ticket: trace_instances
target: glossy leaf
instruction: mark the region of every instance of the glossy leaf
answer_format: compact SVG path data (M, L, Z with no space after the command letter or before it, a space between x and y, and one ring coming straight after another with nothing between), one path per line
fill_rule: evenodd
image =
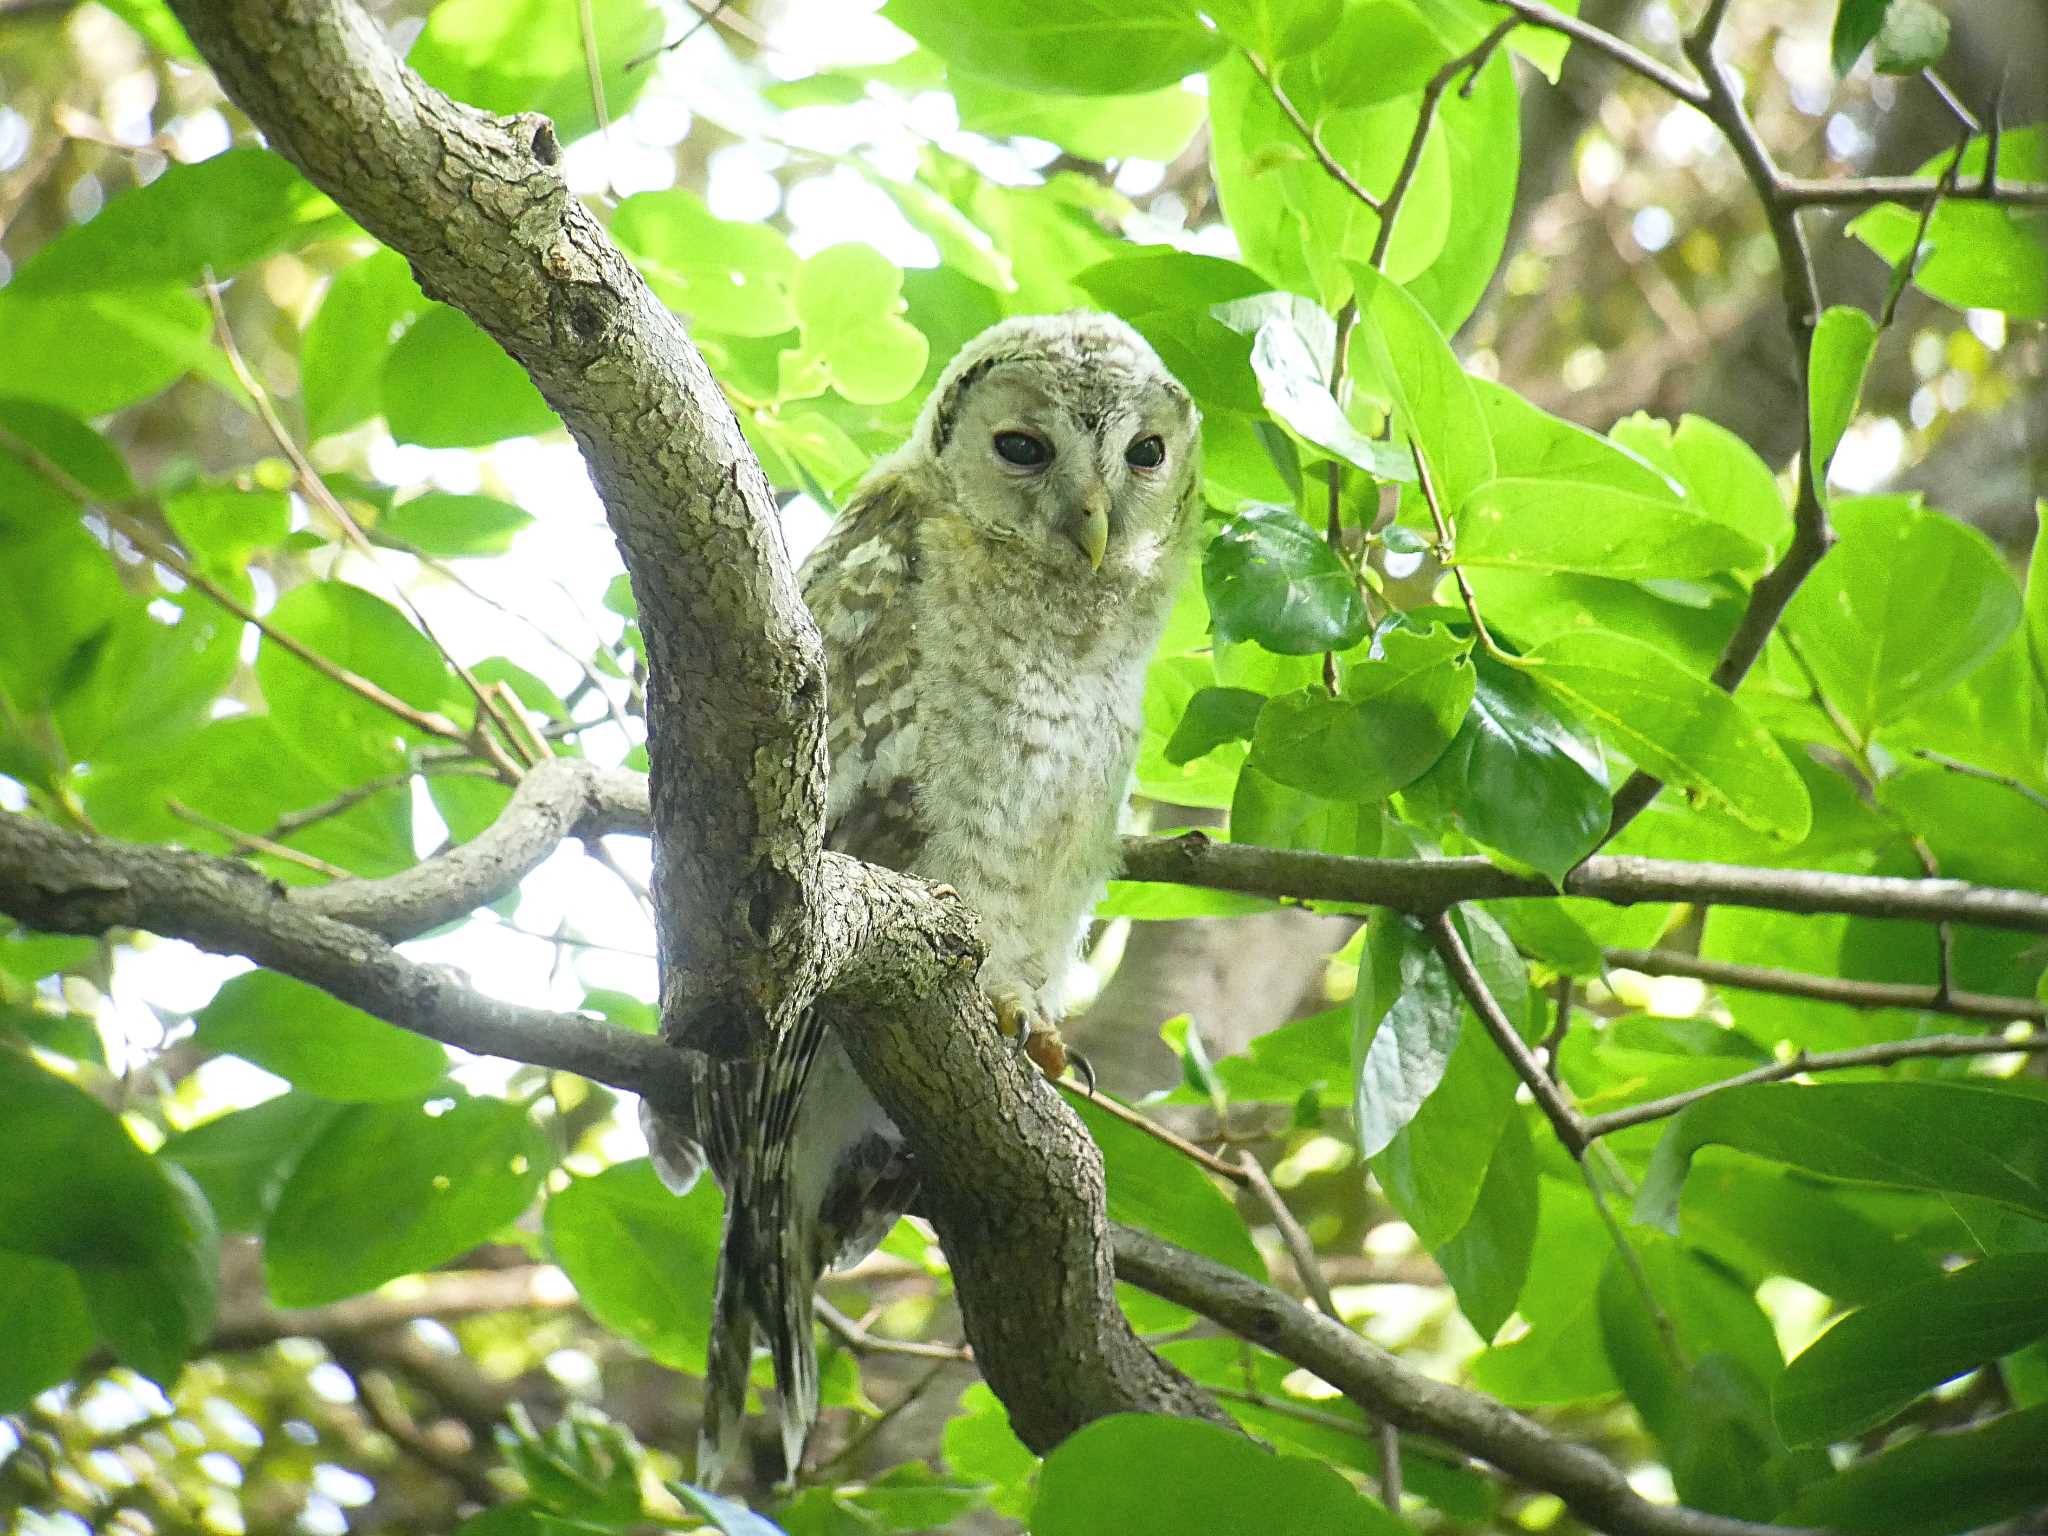
M302 1092L290 1092L249 1108L221 1115L168 1138L158 1155L184 1169L205 1196L224 1232L259 1235L278 1196L299 1158L341 1110L339 1105Z
M1436 792L1475 840L1557 881L1598 846L1610 825L1611 803L1604 763L1597 749L1561 718L1528 675L1480 656L1477 661L1473 702L1450 745L1415 787Z
M1528 1133L1519 1116L1509 1115L1496 1142L1469 1217L1456 1233L1431 1251L1456 1296L1459 1309L1482 1339L1491 1339L1512 1315L1529 1271L1538 1222L1537 1178Z
M1654 648L1618 635L1589 632L1563 634L1531 650L1531 658L1541 663L1528 674L1641 767L1700 796L1748 827L1791 843L1803 839L1810 827L1810 807L1803 783L1774 740L1729 696L1679 669Z
M254 554L280 544L290 531L291 508L286 493L220 486L197 485L164 498L164 516L186 550L211 569L240 572Z
M1831 35L1831 64L1837 77L1849 74L1864 51L1876 37L1883 24L1891 0L1839 0Z
M383 411L393 436L401 442L432 448L470 447L493 443L509 437L549 434L561 424L519 363L456 308L436 304L423 311L385 357L380 384Z
M304 181L287 160L267 150L250 146L234 148L194 164L173 164L154 180L111 199L98 215L54 238L21 267L11 286L23 294L79 293L196 283L209 265L221 278L288 244L304 240L338 218L334 204Z
M384 365L399 332L430 306L412 276L409 263L395 251L381 248L336 273L300 342L301 389L309 431L315 438L348 429L383 411L382 380Z
M264 1264L271 1297L281 1306L314 1306L369 1290L387 1280L447 1261L490 1237L525 1210L552 1158L546 1139L522 1107L499 1099L473 1098L452 1089L438 1099L355 1105L344 1110L304 1153L279 1195L264 1232Z
M1476 391L1433 320L1398 284L1361 271L1359 323L1351 342L1355 367L1370 362L1373 378L1390 400L1397 432L1414 443L1431 469L1433 486L1447 516L1455 518L1474 489L1497 475L1497 461Z
M882 14L956 69L1017 89L1058 94L1113 95L1164 88L1202 70L1223 51L1222 39L1202 25L1194 11L1171 0L991 0L969 11L945 0L889 0Z
M780 232L765 224L717 219L698 196L681 188L636 194L624 200L614 215L611 232L644 273L658 296L693 327L751 337L777 336L797 326L792 297L799 261Z
M432 556L447 558L492 556L506 552L519 532L534 522L532 514L494 497L431 491L395 506L377 522L376 531Z
M1675 431L1666 423L1639 412L1613 426L1609 437L1684 486L1691 504L1703 515L1724 523L1775 553L1790 537L1790 516L1774 474L1751 447L1723 426L1696 415L1682 416Z
M1274 419L1317 448L1385 478L1413 478L1401 452L1365 437L1345 416L1327 382L1333 371L1335 324L1317 307L1296 295L1265 294L1214 305L1210 314L1229 329L1253 336L1250 360L1261 400Z
M1819 1445L1849 1439L1888 1420L1924 1392L2048 1334L2048 1253L1998 1254L1921 1283L1849 1314L1795 1358L1773 1393L1776 1422L1790 1445Z
M1785 1519L1854 1536L1942 1536L1988 1528L2004 1520L2039 1508L2048 1497L2048 1459L2040 1454L2048 1438L2048 1404L1996 1417L1960 1430L1925 1434L1850 1466L1809 1490L1785 1512Z
M547 0L446 0L434 8L406 61L430 83L465 103L501 114L532 112L547 115L563 143L580 138L597 126L598 114L579 16L587 16L604 104L614 122L623 117L656 71L628 66L663 42L664 15L651 0L590 0L582 7L564 7Z
M2048 317L2048 240L2043 239L2044 212L2038 208L2008 208L1977 201L1944 200L1926 226L1924 254L1912 280L1924 293L1953 306L1995 308L2021 320ZM1919 210L1885 203L1862 214L1847 229L1894 267L1907 256L1920 234ZM2040 182L2048 177L2048 125L2006 129L2000 136L1998 167L2001 180ZM1980 135L1969 142L1956 171L1960 180L1981 179L1987 164L1987 140ZM1944 150L1919 168L1919 176L1934 177L1947 173L1954 151Z
M1685 510L1668 493L1648 496L1596 482L1504 477L1484 481L1472 490L1458 519L1455 558L1460 565L1505 565L1519 569L1579 573L1619 579L1707 576L1730 570L1761 568L1766 550L1726 524Z
M1225 742L1249 740L1265 700L1262 694L1239 688L1203 688L1190 699L1181 720L1163 750L1167 762L1181 765L1206 754Z
M1135 95L1074 97L1009 88L973 75L960 74L948 80L964 128L998 138L1025 136L1050 142L1083 159L1102 161L1130 155L1170 163L1188 144L1205 116L1205 100L1177 83Z
M69 1379L95 1342L95 1329L76 1275L57 1261L0 1249L0 1412L15 1413L26 1407L36 1395Z
M1811 441L1811 471L1817 489L1824 488L1828 469L1841 438L1853 420L1865 372L1879 335L1875 321L1863 310L1845 305L1827 308L1816 323L1811 342L1809 369L1809 433Z
M1277 1455L1231 1429L1186 1418L1120 1413L1093 1421L1061 1442L1045 1460L1029 1525L1036 1536L1092 1536L1112 1530L1123 1536L1182 1536L1197 1529L1207 1536L1269 1536L1277 1511L1284 1511L1289 1536L1396 1536L1406 1528L1373 1501L1354 1491L1332 1467L1304 1458ZM1144 1468L1144 1477L1132 1477L1133 1467Z
M1786 621L1829 702L1865 731L1886 724L1915 702L1954 686L1995 652L2022 617L2022 598L1999 553L1982 534L1946 516L1916 507L1905 497L1872 497L1838 504L1832 514L1839 540L1787 608ZM1929 624L1929 614L1941 614L1940 624Z
M902 318L901 273L874 248L857 242L832 246L805 261L794 278L793 301L804 339L799 367L820 369L819 387L828 382L850 401L882 405L901 397L917 383L924 370L929 350L924 335Z
M1829 1177L1921 1190L1980 1196L2039 1215L2048 1215L2048 1103L2011 1091L1922 1082L1797 1085L1762 1084L1722 1090L1681 1112L1665 1130L1640 1187L1637 1219L1673 1230L1680 1188L1696 1150L1716 1143Z
M704 1300L711 1295L721 1231L722 1202L713 1181L701 1178L684 1198L671 1194L644 1159L613 1166L552 1195L546 1206L544 1232L550 1250L574 1283L585 1306L606 1327L640 1345L656 1362L698 1375L704 1371L709 1322Z
M1365 636L1368 620L1358 583L1319 535L1286 507L1251 506L1226 523L1209 544L1203 560L1203 587L1218 640L1252 640L1271 651L1295 655L1347 649Z
M13 371L4 382L7 392L84 416L100 416L153 396L175 380L217 358L208 339L212 320L205 302L180 286L36 294L12 284L0 290L0 327L14 356L37 359L36 368Z
M1267 1273L1242 1219L1210 1179L1194 1165L1162 1143L1085 1101L1069 1100L1103 1153L1107 1182L1110 1220L1134 1225L1262 1280Z
M1460 1034L1464 1002L1437 952L1411 922L1391 918L1374 924L1368 931L1369 966L1361 966L1360 987L1355 995L1356 1121L1361 1154L1368 1159L1379 1154L1411 1119L1442 1078Z
M69 1266L97 1334L121 1361L166 1385L212 1327L218 1288L219 1238L204 1200L176 1166L145 1156L116 1117L87 1094L12 1051L0 1051L0 1123L9 1129L9 1154L19 1174L0 1183L0 1249ZM57 1301L52 1323L63 1331L62 1303Z
M324 1099L346 1101L412 1098L434 1086L448 1071L448 1055L439 1043L377 1019L308 984L277 973L258 970L229 980L195 1019L199 1040L210 1049L233 1053Z

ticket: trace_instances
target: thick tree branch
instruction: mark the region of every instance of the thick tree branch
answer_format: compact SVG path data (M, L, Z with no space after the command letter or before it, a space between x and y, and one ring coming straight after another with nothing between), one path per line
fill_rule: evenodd
M98 935L117 928L137 928L186 940L214 953L242 956L315 985L376 1016L461 1049L573 1072L609 1086L659 1097L677 1077L678 1057L659 1041L582 1017L500 1001L474 991L449 969L413 961L367 930L306 909L298 898L247 865L182 850L115 843L70 832L25 815L0 815L0 911L39 931Z
M278 149L367 229L407 257L426 292L458 306L519 359L579 443L627 562L650 651L650 736L665 1029L715 1051L758 1051L803 997L789 982L808 973L815 921L807 880L821 846L823 685L820 646L786 559L768 486L700 355L590 214L566 190L553 128L541 117L502 118L449 100L400 63L374 21L350 0L178 0L174 10L228 92Z
M1329 1318L1230 1268L1129 1228L1115 1228L1116 1265L1120 1278L1176 1302L1317 1375L1386 1423L1445 1441L1530 1486L1553 1492L1590 1526L1614 1536L1820 1536L1786 1527L1757 1524L1649 1502L1634 1492L1621 1472L1593 1452L1566 1441L1489 1397L1431 1379Z

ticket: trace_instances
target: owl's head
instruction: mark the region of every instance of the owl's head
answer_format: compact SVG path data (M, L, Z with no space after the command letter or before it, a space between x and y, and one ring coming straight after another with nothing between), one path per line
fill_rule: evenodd
M944 371L920 418L912 443L948 480L952 505L980 536L1065 576L1090 574L1120 585L1150 578L1198 515L1199 417L1191 398L1142 337L1114 315L1075 312L1004 320L969 342Z

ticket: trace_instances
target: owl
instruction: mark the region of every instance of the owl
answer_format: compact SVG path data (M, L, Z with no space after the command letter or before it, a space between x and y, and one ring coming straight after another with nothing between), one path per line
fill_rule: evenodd
M1059 1069L1061 990L1088 917L1117 861L1117 836L1139 739L1144 672L1187 564L1200 514L1198 416L1190 397L1136 332L1107 314L1007 319L970 341L943 371L905 446L876 464L799 577L823 639L827 674L828 848L951 886L977 915L987 950L979 977L1004 1028L1050 1072ZM764 1061L724 1062L696 1056L686 1118L646 1117L655 1163L672 1187L685 1188L707 1162L727 1197L714 1299L697 1477L712 1483L730 1456L744 1409L754 1332L764 1335L774 1362L786 1465L793 1474L818 1407L811 1306L818 1275L870 1252L915 1197L917 1172L897 1132L816 1014L797 1024Z

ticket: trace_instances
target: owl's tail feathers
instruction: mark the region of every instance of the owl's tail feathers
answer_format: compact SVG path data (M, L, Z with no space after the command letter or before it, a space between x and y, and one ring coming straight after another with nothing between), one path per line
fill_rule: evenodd
M794 1477L819 1406L818 1376L810 1310L815 1278L781 1217L781 1200L771 1197L748 1208L729 1207L714 1291L703 1414L698 1446L697 1477L701 1486L714 1487L735 1452L749 1384L754 1334L757 1324L769 1348L777 1384L786 1477Z

